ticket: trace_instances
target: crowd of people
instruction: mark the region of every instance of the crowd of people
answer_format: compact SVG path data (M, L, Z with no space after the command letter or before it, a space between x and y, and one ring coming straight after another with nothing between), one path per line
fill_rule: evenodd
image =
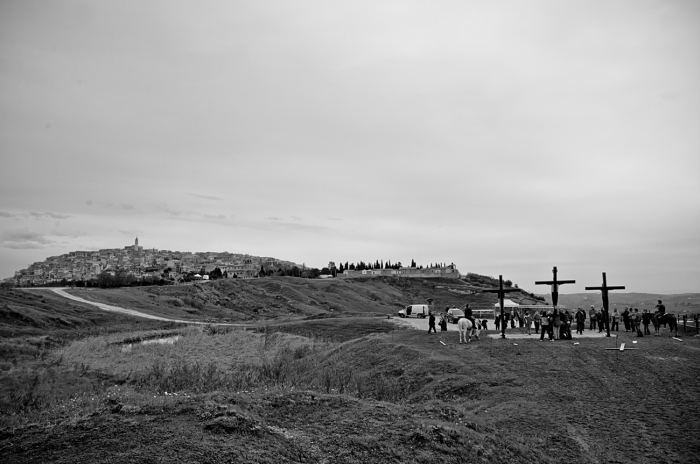
M610 316L602 309L597 309L592 304L587 314L582 308L578 308L576 312L555 308L539 311L526 309L521 312L514 308L504 314L504 318L497 312L495 318L495 330L501 330L501 323L507 328L509 323L511 328L519 327L524 329L528 335L532 334L533 324L535 334L540 334L540 340L544 340L546 333L549 340L571 339L571 326L576 323L576 334L583 334L586 320L589 320L589 330L596 330L600 333L606 330L606 322L610 323L610 331L620 331L619 324L621 318L626 332L635 332L637 336L650 335L649 325L654 315L661 316L665 314L665 307L660 299L656 306L657 312L653 313L645 309L641 312L636 308L627 307L621 314L616 307Z
M534 327L534 335L539 334L542 342L546 334L550 341L563 339L569 341L572 337L571 329L574 322L576 326L576 334L583 334L586 320L589 320L589 330L596 330L600 333L606 330L606 321L610 326L610 331L619 331L619 323L621 318L625 332L635 332L638 337L651 334L649 327L654 315L661 316L665 315L665 307L660 299L656 305L657 313L652 313L646 309L641 312L636 308L626 307L623 312L619 313L616 307L610 315L602 309L597 309L591 304L588 314L581 307L574 313L566 309L553 308L546 310L536 310L524 309L522 312L515 308L511 308L502 318L500 313L496 312L494 324L497 331L501 330L501 326L515 328L525 329L527 335L531 335ZM436 332L436 318L432 299L428 299L428 304L430 308L429 321L429 332ZM442 331L447 331L448 306L440 317L439 325ZM464 307L465 317L471 320L474 326L476 322L468 303ZM485 329L486 321L480 321Z

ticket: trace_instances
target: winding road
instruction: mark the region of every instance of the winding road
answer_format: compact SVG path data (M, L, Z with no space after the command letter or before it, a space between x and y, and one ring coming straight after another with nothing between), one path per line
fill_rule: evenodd
M58 295L71 300L78 302L95 306L104 311L118 313L153 320L186 324L199 325L212 325L251 328L255 326L249 324L223 323L215 323L184 320L174 319L157 316L145 313L132 309L125 308L87 300L67 293L64 288L31 288L31 290L48 290L52 291Z

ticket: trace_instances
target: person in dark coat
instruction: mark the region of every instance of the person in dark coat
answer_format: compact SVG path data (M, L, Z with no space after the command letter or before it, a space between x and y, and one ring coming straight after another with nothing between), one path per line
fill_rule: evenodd
M622 313L623 324L625 328L625 331L628 332L630 331L630 315L629 308L625 308L625 309Z
M583 334L583 332L585 325L586 314L584 310L582 308L578 308L578 310L576 314L575 313L575 318L577 326L576 331L577 334Z
M464 317L470 320L472 324L472 327L476 327L476 321L474 317L473 316L473 312L469 304L465 304L464 309L463 311L465 316Z
M540 324L541 322L541 328L540 341L543 341L545 333L549 334L548 335L549 340L552 340L552 335L549 329L550 325L549 317L544 309L541 313Z
M603 332L606 315L606 314L603 307L598 313L597 311L597 320L599 331L600 332L598 333Z
M560 323L561 321L560 330L560 334L559 338L564 340L568 339L567 334L568 330L567 329L569 320L569 316L567 312L565 311L560 311Z
M433 313L434 312L430 312L429 317L429 328L428 333L431 333L431 329L435 334L436 332L435 317Z
M642 323L644 327L644 335L650 335L649 327L650 321L651 323L652 314L646 309L643 310L642 319Z
M495 318L494 322L496 331L500 330L501 315L498 311L495 316Z

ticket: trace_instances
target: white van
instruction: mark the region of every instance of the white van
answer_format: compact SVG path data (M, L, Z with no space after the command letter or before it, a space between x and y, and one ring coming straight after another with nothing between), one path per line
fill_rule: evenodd
M408 305L403 309L398 311L398 315L403 318L412 316L426 318L429 314L430 310L428 304L415 304L413 305Z

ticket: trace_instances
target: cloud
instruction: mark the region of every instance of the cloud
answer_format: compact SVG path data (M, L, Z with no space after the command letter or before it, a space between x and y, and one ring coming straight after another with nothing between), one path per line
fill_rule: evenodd
M219 197L213 196L201 195L199 194L189 193L187 194L201 199L216 201L221 201L224 199Z
M26 228L21 229L7 230L1 234L0 246L7 248L18 249L35 249L44 247L55 243L54 241L50 240L42 233L31 231Z
M48 212L40 212L18 213L11 213L0 211L0 217L11 218L23 218L46 219L66 219L72 216L60 214Z
M49 213L43 212L45 213L28 213L37 218L48 219L67 219L71 216L66 215L68 214L63 214Z
M273 222L275 228L290 230L311 231L320 231L331 230L327 227L314 225L310 224L306 224L298 222L287 222L275 217L267 218Z
M60 237L66 237L77 238L82 236L86 236L89 235L85 232L75 231L71 232L69 231L61 231L56 229L52 230L52 231L50 235Z
M203 217L209 219L226 219L226 216L221 214L219 215L214 215L204 214Z
M125 210L133 210L136 208L132 205L127 203L115 204L110 202L106 202L98 201L93 204L106 208L117 208ZM94 203L90 202L90 206Z
M173 216L183 216L195 214L194 212L190 211L186 211L172 208L168 205L164 203L158 204L158 208L170 215Z
M275 216L271 216L271 217L266 218L271 221L281 221L281 219L280 218Z

